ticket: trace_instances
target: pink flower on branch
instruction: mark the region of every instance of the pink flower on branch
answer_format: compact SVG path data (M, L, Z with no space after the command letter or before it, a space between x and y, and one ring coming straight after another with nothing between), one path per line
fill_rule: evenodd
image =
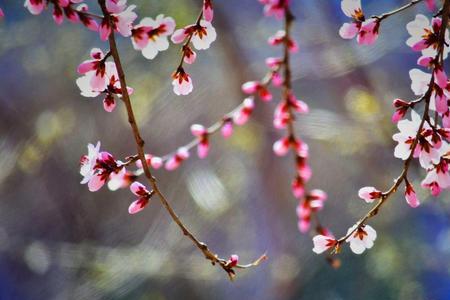
M155 20L151 18L147 17L141 20L139 24L133 27L131 35L133 46L136 50L140 50L145 58L150 59L154 59L158 53L158 52L167 50L169 46L168 38L173 32L175 28L175 21L170 17L164 17L164 15L158 15Z
M345 15L352 18L352 22L343 24L339 31L340 36L345 39L353 39L356 35L358 44L365 45L370 45L374 43L377 39L379 34L379 29L380 23L378 19L374 18L366 19L361 7L361 0L342 0L341 4L341 8Z
M151 192L142 184L139 182L134 182L130 187L131 192L139 198L130 204L128 211L131 214L135 214L141 211L145 208L149 202L150 199L153 194L153 191Z

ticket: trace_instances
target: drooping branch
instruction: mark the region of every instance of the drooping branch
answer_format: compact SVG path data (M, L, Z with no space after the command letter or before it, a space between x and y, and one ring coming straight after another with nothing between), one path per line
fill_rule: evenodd
M122 99L126 108L128 117L128 121L132 130L137 149L137 157L141 160L144 173L150 184L154 192L158 197L165 209L166 209L173 220L179 227L182 231L184 235L188 237L194 244L213 265L219 264L225 272L226 271L230 278L233 279L235 275L234 269L244 269L256 266L262 261L266 259L266 255L263 255L251 263L242 265L240 264L234 264L229 260L221 258L216 254L212 252L206 244L197 239L194 235L184 224L176 213L159 187L156 179L152 174L150 169L146 161L145 156L144 147L145 143L141 136L139 128L137 124L129 94L127 88L125 73L122 66L120 57L116 43L114 29L108 37L111 55L116 65L121 87ZM105 0L98 0L105 19L107 23L111 23L111 17L106 7Z

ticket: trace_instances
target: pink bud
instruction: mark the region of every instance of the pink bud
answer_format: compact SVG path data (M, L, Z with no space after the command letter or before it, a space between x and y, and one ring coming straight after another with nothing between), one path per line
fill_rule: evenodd
M359 190L358 195L360 198L364 200L368 203L372 203L375 199L379 199L382 195L382 193L373 187L364 187Z
M289 138L285 137L275 142L273 146L273 150L275 154L279 156L283 156L287 154L289 150Z
M405 192L405 198L408 204L413 208L415 208L419 206L420 204L414 189L412 185L408 182L406 183Z
M229 263L228 265L231 267L233 267L237 266L239 260L239 256L235 254L234 254L230 256Z
M221 129L221 133L224 138L228 138L232 135L233 131L233 123L231 119L224 121L223 125Z

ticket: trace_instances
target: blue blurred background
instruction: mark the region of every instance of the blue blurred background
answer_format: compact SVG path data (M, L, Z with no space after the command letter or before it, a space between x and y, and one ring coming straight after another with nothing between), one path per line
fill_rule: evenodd
M1 0L0 4L6 15L0 26L0 299L315 299L328 300L351 299L430 299L439 300L450 299L450 261L449 196L445 192L438 200L421 191L422 207L411 209L400 194L392 198L371 224L379 233L374 248L360 256L354 255L346 247L340 256L343 265L338 269L331 268L323 257L313 254L311 237L302 235L297 231L296 202L290 191L290 179L294 173L291 159L273 157L271 146L281 134L272 127L274 103L258 104L250 124L238 129L229 141L214 136L210 156L202 161L193 157L175 172L156 171L162 188L188 227L223 257L237 252L243 261L248 261L267 251L270 259L258 268L240 272L235 282L229 282L222 270L211 266L182 234L156 200L140 214L131 217L126 210L133 197L128 190L91 192L79 184L78 163L87 143L101 140L103 147L119 158L132 154L135 148L122 104L111 114L104 112L100 99L82 98L75 84L77 65L87 58L91 47L108 48L94 33L67 22L60 26L54 24L49 11L38 17L30 15L23 7L23 1ZM396 129L390 122L392 100L398 97L412 100L408 70L414 66L417 56L404 44L407 37L405 26L417 12L429 13L422 4L382 23L379 41L372 47L358 47L354 41L344 41L336 34L344 18L338 0L293 1L293 13L298 17L293 34L300 44L300 53L293 57L294 87L297 95L311 106L311 114L299 118L295 129L310 144L313 178L307 187L324 189L330 197L320 219L337 235L343 234L369 207L355 195L360 186L387 187L400 172L401 162L393 158L394 143L391 138ZM119 38L121 53L130 86L135 88L133 100L148 149L154 154L166 154L191 140L189 126L193 123L210 125L243 100L239 85L246 81L260 78L265 74L264 58L280 54L280 49L268 47L265 40L283 24L262 16L262 6L255 0L215 1L217 40L208 51L199 51L197 62L188 69L194 79L195 91L187 97L176 97L171 90L170 75L178 61L178 46L173 46L150 62L133 49L129 39ZM160 13L175 17L178 27L194 22L201 1L175 0L160 1L128 0L138 6L137 15L154 17ZM398 7L408 1L368 0L362 2L367 15L377 14ZM417 165L411 170L417 187L424 174ZM96 1L85 1L95 8Z

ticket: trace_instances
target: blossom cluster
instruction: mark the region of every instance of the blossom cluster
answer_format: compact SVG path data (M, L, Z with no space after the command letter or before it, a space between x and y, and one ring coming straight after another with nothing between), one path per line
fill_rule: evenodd
M449 109L450 91L450 82L444 69L443 60L448 56L449 34L447 29L443 27L443 21L441 17L433 17L431 21L424 15L418 14L414 21L407 23L406 28L410 36L406 43L413 51L422 53L417 62L419 66L429 69L429 73L415 68L409 72L412 83L411 88L414 94L420 98L411 102L396 98L393 102L395 110L391 120L398 125L399 132L393 135L393 140L398 143L394 152L394 156L405 161L405 167L402 173L390 190L383 192L371 186L361 188L358 194L361 199L368 203L376 202L380 205L394 192L401 183L405 183L404 194L407 204L415 209L420 203L414 188L408 179L408 170L409 162L413 159L418 159L421 167L425 169L427 174L421 183L422 187L430 190L433 196L439 195L442 189L450 188L450 174L449 170L450 156L450 113ZM372 247L377 235L375 230L363 222L359 222L350 228L345 236L340 241L329 235L318 235L313 238L314 246L313 251L320 254L328 249L339 250L341 241L349 242L351 250L358 255ZM346 15L353 18L353 23L344 24L339 32L342 38L352 38L357 35L358 44L372 44L378 36L379 18L374 18L370 21L365 21L359 0L342 0L342 9ZM378 24L375 29L367 37L366 22L374 22ZM420 103L424 103L424 111L422 117L415 109ZM433 1L427 1L428 8L433 9L435 5ZM409 110L411 114L411 119L404 119ZM429 111L435 111L434 118L429 116ZM363 221L373 216L369 213ZM374 206L375 211L380 206Z
M89 11L88 5L82 0L26 0L24 6L34 15L40 14L52 4L53 10L53 18L57 24L61 24L65 16L71 23L81 23L88 28L99 33L101 40L106 41L113 31L124 37L130 37L134 49L141 52L144 57L151 60L155 58L159 52L169 49L169 37L174 44L184 43L182 49L182 61L172 76L173 92L178 95L186 95L192 92L193 88L192 80L189 74L184 71L183 63L192 64L196 58L196 54L193 48L197 50L206 50L216 38L216 32L211 23L214 15L213 11L212 0L204 0L201 15L197 22L176 30L176 24L173 18L160 14L156 18L144 17L138 24L134 24L138 16L135 11L136 5L127 5L127 0L106 0L105 4L108 15L104 16L96 15ZM107 111L112 111L114 104L109 104ZM112 103L111 97L107 100Z

